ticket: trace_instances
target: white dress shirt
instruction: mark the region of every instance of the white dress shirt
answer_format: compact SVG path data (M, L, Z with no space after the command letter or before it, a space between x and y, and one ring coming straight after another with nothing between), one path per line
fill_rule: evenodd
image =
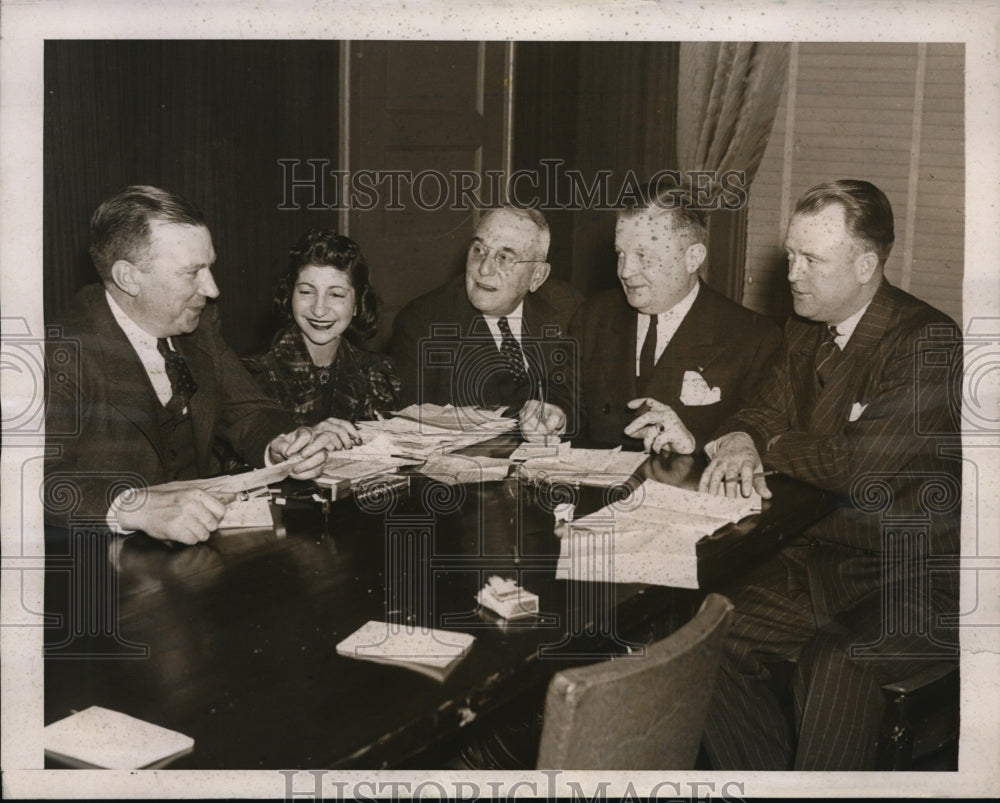
M657 337L654 358L654 366L657 362L697 298L700 282L696 282L690 292L679 302L670 309L657 315ZM636 344L635 353L635 376L640 376L640 357L643 345L650 323L650 315L640 313L637 317Z
M836 324L838 335L834 340L835 343L842 351L846 346L861 319L869 307L871 302L870 301L859 310L841 323Z
M512 312L505 316L491 316L483 314L483 317L492 335L498 350L501 350L502 336L498 323L500 317L505 317L507 321L512 334L519 346L522 346L522 358L525 359L525 368L529 367L523 353L522 334L523 312L523 299Z
M169 378L165 369L165 360L157 348L157 338L145 331L123 311L110 294L106 290L106 297L110 310L138 356L162 405L166 406L173 394ZM170 343L172 349L174 344Z

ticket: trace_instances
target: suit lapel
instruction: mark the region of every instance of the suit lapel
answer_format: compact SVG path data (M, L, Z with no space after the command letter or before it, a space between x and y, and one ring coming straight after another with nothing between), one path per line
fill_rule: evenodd
M138 428L162 461L163 455L156 407L158 399L147 374L136 352L113 316L104 296L103 287L100 296L95 303L95 320L96 345L93 356L107 382L110 406Z
M616 362L622 366L622 376L628 387L627 397L631 400L640 396L640 382L635 373L636 354L637 344L636 339L638 312L625 302L620 310L617 322L611 332L607 333L608 352L616 355ZM615 381L614 372L608 372L604 374L606 381L613 385ZM612 386L609 390L612 397L617 396L617 388Z
M210 456L213 438L214 422L212 413L218 391L211 352L206 351L194 338L194 334L172 338L176 347L183 356L198 386L189 403L189 409L192 425L199 472L204 476L210 472Z
M892 311L887 302L888 284L884 280L839 358L826 385L821 391L813 412L810 426L812 430L831 434L839 431L848 418L851 405L856 402L866 403L861 397L861 386L872 351L882 338L889 324Z
M645 388L655 385L664 399L677 399L682 393L684 373L688 370L701 372L719 352L715 347L715 316L710 313L711 301L706 286L701 286L694 303L671 338L656 364L651 381Z
M818 330L809 324L790 352L790 365L791 387L802 391L794 393L795 407L798 426L803 430L807 429L815 404L816 397L815 384L815 354L818 342Z

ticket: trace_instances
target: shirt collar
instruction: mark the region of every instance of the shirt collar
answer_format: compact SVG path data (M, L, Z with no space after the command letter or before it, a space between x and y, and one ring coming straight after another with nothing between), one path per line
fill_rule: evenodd
M671 308L657 315L658 320L662 321L664 316L670 316L671 318L682 319L687 315L696 300L700 287L700 281L696 281L689 293Z
M491 323L496 323L500 317L506 317L509 323L514 320L520 320L523 315L523 307L524 301L522 299L512 312L504 316L496 316L483 314L484 319Z
M147 351L151 349L156 350L157 346L157 338L142 329L117 303L111 294L105 289L106 298L110 309L118 324L130 342L137 351Z
M835 326L838 334L834 341L842 351L845 348L857 326L870 305L871 300L863 306L863 307L846 319Z

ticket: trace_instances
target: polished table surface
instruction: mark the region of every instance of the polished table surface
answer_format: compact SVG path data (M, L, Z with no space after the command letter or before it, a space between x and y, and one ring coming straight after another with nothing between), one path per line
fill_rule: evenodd
M691 616L706 589L715 587L822 515L830 503L815 489L778 476L770 481L775 498L761 512L698 543L700 591L627 584L587 583L554 579L559 541L553 530L553 504L575 493L581 515L602 505L614 491L535 486L518 479L450 487L414 474L406 487L360 499L347 497L324 506L314 501L290 501L280 508L276 528L215 534L195 547L169 546L142 535L114 536L93 532L49 533L46 607L53 623L46 633L45 723L97 704L193 736L194 751L173 761L170 768L214 769L392 767L532 689L539 689L558 670L630 651L668 634ZM339 656L335 645L371 619L458 630L477 637L471 649L442 682L406 668ZM492 574L513 578L540 597L539 616L502 624L476 604L475 594ZM691 487L701 467L692 457L648 460L639 473L676 485Z

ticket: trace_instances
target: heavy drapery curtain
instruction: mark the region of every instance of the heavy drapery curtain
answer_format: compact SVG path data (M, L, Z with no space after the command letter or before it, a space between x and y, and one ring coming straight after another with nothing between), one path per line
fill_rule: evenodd
M678 80L677 133L678 164L681 171L715 171L718 176L730 170L743 171L743 187L748 190L763 156L779 102L787 69L789 45L784 43L720 42L693 42L680 45ZM710 217L711 234L706 278L718 289L738 301L742 298L745 245L745 208L734 212L715 211ZM717 195L722 189L716 181L709 192Z

